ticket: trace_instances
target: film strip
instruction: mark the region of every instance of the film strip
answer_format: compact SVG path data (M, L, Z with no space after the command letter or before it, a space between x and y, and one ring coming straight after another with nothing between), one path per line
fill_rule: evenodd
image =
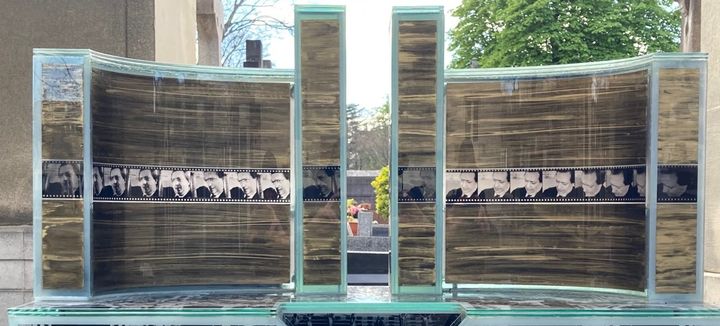
M645 165L625 165L621 166L601 166L566 168L519 168L497 169L448 169L445 174L446 204L462 203L544 202L600 202L607 203L636 202L641 203L645 202L647 177ZM659 202L693 203L697 201L697 165L661 165L659 168L657 190Z
M435 202L436 192L435 186L436 175L436 171L435 167L398 167L398 202Z
M42 199L83 199L83 162L80 160L43 160L42 165Z
M341 192L339 180L340 178L340 166L303 166L303 202L334 202L339 201Z
M94 163L93 168L93 199L99 201L157 201L192 202L289 203L291 191L290 169L218 168L184 167L178 166L125 165L102 163Z

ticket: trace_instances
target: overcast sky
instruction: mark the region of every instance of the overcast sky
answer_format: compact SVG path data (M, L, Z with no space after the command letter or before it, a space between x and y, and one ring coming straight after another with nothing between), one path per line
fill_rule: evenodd
M323 4L346 5L347 87L348 104L355 103L370 108L382 105L390 92L391 46L390 18L393 6L401 6L440 5L444 6L446 31L455 26L457 19L449 15L450 11L460 4L462 0L352 0L342 1L280 0L277 5L272 8L267 9L266 13L280 19L293 23L293 4ZM264 44L265 59L271 59L275 68L294 68L294 42L292 37L289 33L285 33ZM445 63L449 63L451 57L446 49ZM445 44L447 48L449 42L446 38Z

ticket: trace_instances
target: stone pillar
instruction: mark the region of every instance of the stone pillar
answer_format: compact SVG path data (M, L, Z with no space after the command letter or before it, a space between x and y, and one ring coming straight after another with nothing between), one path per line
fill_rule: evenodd
M700 52L701 46L701 0L675 0L679 3L682 17L681 28L681 48L682 52Z
M222 39L224 19L223 6L221 0L197 0L196 6L197 10L198 53L199 52L198 64L203 65L210 65L217 66L221 65L221 55L220 51Z
M720 157L720 153L718 149L720 145L720 94L718 90L720 86L720 35L716 29L720 21L720 1L704 1L702 8L702 20L698 23L692 21L691 25L701 25L700 51L708 53L707 98L706 129L705 204L705 224L704 263L705 277L704 298L707 303L720 304L720 202L714 199L720 196ZM699 0L690 2L699 4Z
M358 223L359 221L358 230L358 236L371 236L372 232L373 212L363 211L358 213Z

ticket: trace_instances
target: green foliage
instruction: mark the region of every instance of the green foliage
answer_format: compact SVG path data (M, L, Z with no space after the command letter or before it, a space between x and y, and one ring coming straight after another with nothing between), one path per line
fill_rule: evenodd
M679 50L680 20L679 10L673 9L673 0L463 0L462 4L453 11L453 15L459 17L458 25L451 30L450 50L455 50L455 56L451 64L452 68L469 68L473 60L477 61L479 67L527 66L587 62L625 58L660 51L672 52Z
M390 202L389 191L389 166L385 166L380 169L378 176L371 182L371 186L374 188L375 194L375 203L376 211L381 218L382 218L384 222L387 222L389 218L389 206Z

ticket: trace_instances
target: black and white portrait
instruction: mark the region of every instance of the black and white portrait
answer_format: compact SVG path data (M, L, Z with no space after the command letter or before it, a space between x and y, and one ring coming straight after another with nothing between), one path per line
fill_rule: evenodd
M447 173L446 178L447 183L446 186L449 190L446 195L446 200L451 201L456 200L465 201L479 198L478 179L478 173L474 171L467 171L469 172Z
M610 192L608 195L614 198L636 199L640 197L636 186L634 184L634 169L623 169L619 168L617 169L610 169L608 174L606 175L610 186Z
M303 200L338 200L340 195L339 182L339 169L332 167L327 168L311 169L303 169L303 183L304 187L303 192Z
M581 182L582 191L585 198L600 199L604 199L608 197L609 190L605 186L606 170L602 169L585 169L580 171L580 177L578 178Z
M193 190L191 182L192 178L192 174L188 171L178 169L176 170L162 170L160 174L160 197L164 198L183 199L187 199L192 198Z
M506 171L496 171L492 173L492 187L487 188L482 190L480 197L487 199L509 199L513 198L512 194L510 190L510 172Z
M542 171L536 170L527 170L529 171L517 172L511 172L511 183L513 187L512 194L513 198L522 199L536 199L543 198L542 194L543 188L543 176Z
M561 199L566 198L575 199L584 197L581 188L576 187L575 183L576 181L576 174L574 170L552 170L550 171L544 171L543 178L543 188L544 188L542 196L547 199Z
M82 171L81 169L82 163L78 162L59 162L55 163L47 162L43 162L43 196L50 197L78 198L82 196Z
M129 197L138 198L158 198L158 183L160 176L160 170L147 168L142 169L129 169L128 177L129 187Z

